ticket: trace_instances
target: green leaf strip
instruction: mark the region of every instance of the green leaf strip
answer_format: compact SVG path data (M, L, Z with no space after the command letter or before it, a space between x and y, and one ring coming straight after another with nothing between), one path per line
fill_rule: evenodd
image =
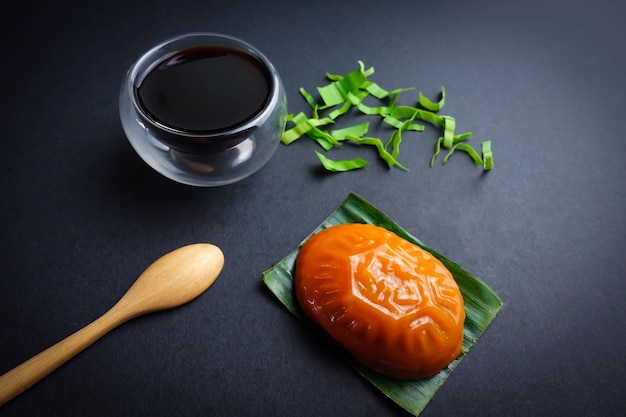
M330 133L317 127L312 127L306 134L312 139L320 145L323 149L327 151L331 149L336 146L340 146L342 144L334 138Z
M287 145L298 139L303 135L308 133L319 126L334 123L334 120L330 118L322 118L320 119L316 118L310 119L303 113L299 113L291 118L291 122L295 123L295 126L289 129L284 131L281 137L281 140L283 144Z
M443 141L443 137L439 137L436 143L435 147L435 151L431 159L430 163L430 167L432 167L433 166L436 159L436 158L440 152L441 148L441 145Z
M455 143L468 139L472 137L472 132L467 132L462 134L456 135L453 136L453 142Z
M312 108L316 108L319 106L318 104L312 95L306 91L302 86L299 90L299 91L302 96L309 105Z
M398 129L403 127L406 121L399 120L393 117L389 116L385 116L383 119L384 122ZM421 132L425 130L425 126L421 124L412 123L403 128L403 130L417 131Z
M450 156L458 149L466 152L472 159L476 165L480 165L484 163L480 155L475 151L473 147L465 143L460 142L451 147L450 151L444 156L443 160L443 164L446 164Z
M386 150L384 145L381 139L372 137L360 137L348 135L345 139L356 144L361 145L371 145L376 147L378 151L380 158L384 160L387 164L389 168L396 166L403 170L408 171L408 169L396 160L396 158Z
M484 141L482 143L483 165L483 169L486 171L491 170L493 166L493 160L491 146L491 141Z
M360 158L357 158L349 160L341 160L339 161L331 160L321 153L317 151L315 152L323 166L327 170L334 172L343 172L362 168L368 165L368 162Z
M450 116L440 116L435 113L430 111L417 108L412 106L399 105L395 106L390 114L391 117L398 119L404 119L409 118L415 115L415 118L421 120L443 127L445 122L444 118Z
M444 126L443 147L447 149L451 148L454 143L454 134L456 122L454 118L450 116L443 116Z
M338 142L345 140L347 136L360 137L364 135L368 132L369 126L369 122L365 122L360 124L340 129L334 130L330 132L331 136Z
M373 68L366 72L363 67L363 63L359 61L360 65L360 68L347 74L341 80L334 81L327 85L317 88L325 107L331 107L343 103L346 99L349 92L357 92L367 80L369 74L373 73Z
M390 113L391 108L387 106L382 106L372 107L365 105L362 101L366 95L357 95L352 93L348 93L347 100L358 108L361 113L368 115L379 115L384 116Z
M417 108L413 115L395 130L387 144L386 149L391 145L392 150L391 154L394 159L398 157L399 153L399 148L402 141L402 132L409 129L412 125L413 121L417 115Z
M386 97L390 94L389 92L382 88L377 84L371 81L367 81L363 84L362 88L368 92L370 94L380 100L381 100Z
M334 110L328 114L328 117L334 120L341 116L342 115L348 112L353 105L350 101L345 101L343 105L339 108Z
M441 85L441 99L437 102L432 102L420 92L418 100L419 104L424 108L430 111L437 112L441 110L445 103L445 88Z
M332 74L328 72L326 74L327 79L331 80L332 81L338 81L342 79L343 79L343 75Z
M409 87L407 88L400 88L393 90L389 93L390 100L389 101L389 107L394 107L396 106L396 102L400 94L404 92L410 91L416 89L413 87Z

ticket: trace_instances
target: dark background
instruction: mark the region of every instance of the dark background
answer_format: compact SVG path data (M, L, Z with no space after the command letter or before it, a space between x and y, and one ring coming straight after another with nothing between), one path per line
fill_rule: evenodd
M136 319L119 328L1 409L1 416L267 416L404 416L405 412L370 386L294 320L261 283L262 273L291 250L352 192L361 195L422 241L485 280L506 303L490 327L424 411L423 416L622 416L626 411L626 302L626 219L626 143L624 122L626 107L626 6L621 1L382 1L348 2L172 0L144 2L15 2L13 11L3 10L0 44L0 374L101 316L154 259L179 246L204 240L219 245L227 256L223 273L205 295L181 308ZM325 82L324 72L345 73L356 68L358 59L377 70L372 79L388 89L413 86L434 99L443 84L448 92L444 112L457 118L457 132L473 131L472 146L492 139L495 169L486 174L460 153L444 165L429 166L437 131L405 134L400 159L411 171L389 170L367 149L347 148L329 155L334 158L361 156L373 162L363 170L335 175L320 173L314 143L306 139L280 148L267 166L241 183L219 188L191 188L163 178L140 160L125 138L118 118L118 91L125 70L143 51L173 35L192 31L222 32L249 40L272 60L284 80L292 113L308 109L297 88L312 90Z

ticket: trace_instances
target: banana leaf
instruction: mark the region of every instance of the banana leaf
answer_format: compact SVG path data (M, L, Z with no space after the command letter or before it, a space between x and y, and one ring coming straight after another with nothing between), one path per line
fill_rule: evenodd
M406 231L369 203L357 195L351 193L335 211L306 238L328 226L345 223L368 223L383 227L426 250L441 261L452 273L463 295L466 314L464 326L464 338L461 353L449 366L431 377L414 380L399 380L374 372L345 355L347 363L388 397L411 414L419 415L431 399L459 364L486 329L503 305L502 300L487 284L457 264L430 248ZM263 281L271 291L290 312L304 324L308 320L297 303L294 292L293 279L296 259L302 243L277 264L263 273Z

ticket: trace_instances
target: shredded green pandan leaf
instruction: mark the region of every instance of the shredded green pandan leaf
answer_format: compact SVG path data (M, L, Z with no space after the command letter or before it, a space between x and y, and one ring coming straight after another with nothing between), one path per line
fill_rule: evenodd
M382 88L377 84L371 81L366 81L362 87L364 89L370 94L380 100L381 100L389 95L389 92Z
M378 151L379 155L387 164L390 168L396 166L403 170L408 171L408 169L398 162L394 156L387 151L381 139L377 138L369 137L360 137L347 135L345 140L361 145L372 145L376 147Z
M332 81L338 81L342 79L343 79L343 75L333 74L327 72L326 75L327 78Z
M464 143L458 143L451 147L450 151L444 156L443 160L443 164L446 164L449 158L457 149L465 151L472 159L476 165L480 165L484 163L480 155L470 146Z
M493 165L492 154L491 145L491 141L484 141L482 144L483 164L484 171L491 170Z
M360 158L357 158L349 160L331 160L321 153L317 151L315 151L320 161L324 167L326 169L333 172L343 172L362 168L368 165L368 162Z
M410 130L413 125L412 123L418 112L415 112L412 117L404 122L395 130L385 148L391 147L392 149L391 155L395 160L399 154L399 147L402 141L402 132L406 130Z
M341 129L334 130L330 132L335 140L340 141L345 140L347 136L353 136L360 137L364 135L368 132L369 126L369 122L365 122L360 124Z
M416 106L396 104L400 95L414 89L413 87L396 89L389 91L368 78L374 74L373 66L366 70L362 61L358 61L360 67L345 75L326 73L329 84L317 87L320 101L302 87L298 90L312 110L311 118L302 113L295 115L289 114L287 121L294 125L282 133L281 142L287 145L306 135L318 143L326 152L348 140L354 144L375 146L381 159L391 168L395 166L404 170L409 170L398 162L403 131L425 131L425 124L414 122L417 120L429 123L442 130L442 135L438 138L430 164L432 167L442 147L449 150L443 159L444 165L456 150L461 150L468 154L478 165L482 164L485 172L493 167L493 159L490 140L482 143L482 157L469 144L462 142L471 137L472 133L455 134L457 120L451 116L438 114L446 102L446 90L442 85L440 101L433 102L419 91ZM369 126L368 122L345 128L328 131L325 126L334 123L342 116L354 109L360 114L366 116L380 117L383 122L395 129L385 145L379 138L363 137L367 132ZM341 172L366 166L367 162L360 158L344 161L333 161L318 152L324 167L334 172ZM378 100L382 104L373 106L363 103L369 97L373 100ZM329 110L325 117L320 117L320 113Z
M308 136L319 144L323 149L327 151L331 149L336 146L340 146L342 144L336 140L330 133L317 127L314 127L306 133Z
M302 87L299 90L300 93L306 101L310 106L310 107L315 109L318 105L315 100L313 96L309 93Z
M346 100L348 92L358 91L367 80L368 76L374 73L374 69L365 70L363 63L359 60L360 68L325 86L319 87L317 89L324 104L324 107L330 107L342 103Z
M459 135L454 135L452 138L452 142L456 144L450 148L450 150L443 160L443 164L447 163L448 160L452 153L458 148L459 148L467 152L477 164L481 164L482 160L476 151L470 146L464 143L458 143L471 137L473 132L467 132ZM440 137L436 143L436 148L431 160L430 164L431 168L436 158L440 152L441 147L444 143L444 137ZM476 161L480 160L480 162ZM463 146L456 146L461 145Z
M429 122L440 127L444 127L444 118L448 116L440 116L433 112L413 107L411 106L399 105L395 106L389 116L396 119L404 119L412 117L414 114L417 119Z
M455 135L453 138L453 142L456 143L463 140L468 139L473 136L472 132L467 132L459 135Z
M437 102L432 102L420 92L418 101L420 105L426 109L431 111L436 112L441 110L445 103L445 88L441 85L441 99Z
M389 92L378 85L374 82L367 80L362 87L364 89L373 96L378 99L381 100L389 96L397 97L400 93L413 90L415 89L413 87L407 88L400 88L393 90Z
M456 125L456 120L448 115L443 117L444 122L444 126L443 147L446 148L451 148L454 142L454 133Z
M318 126L320 126L331 123L334 123L334 120L329 118L314 118L310 119L303 113L299 113L298 115L291 117L291 121L296 125L292 128L283 132L281 140L284 144L288 144L300 138L303 134L307 134Z
M362 101L365 96L361 94L362 95L357 96L356 94L350 92L347 96L347 100L353 105L357 107L361 113L368 115L380 115L384 116L388 114L391 110L391 108L387 106L382 106L372 107L365 105Z
M406 126L404 121L391 116L387 116L382 120L386 123L398 129L417 131L425 131L425 126L421 124L412 123Z
M346 101L341 108L336 109L330 113L329 113L328 117L334 120L335 119L344 114L348 112L353 105L350 101Z

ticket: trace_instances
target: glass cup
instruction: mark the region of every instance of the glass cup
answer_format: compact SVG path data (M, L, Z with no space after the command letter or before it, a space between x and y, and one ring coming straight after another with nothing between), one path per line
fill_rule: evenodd
M257 49L245 41L226 35L214 33L189 33L165 41L141 55L126 72L120 91L119 108L122 125L129 142L141 158L151 167L166 177L184 184L207 187L225 185L238 181L254 173L267 163L276 151L286 122L287 102L284 87L278 73L270 61ZM179 52L199 47L213 47L233 50L253 60L262 72L267 83L268 93L261 107L240 122L222 128L199 130L189 130L171 125L155 116L143 104L138 93L139 88L150 72Z

